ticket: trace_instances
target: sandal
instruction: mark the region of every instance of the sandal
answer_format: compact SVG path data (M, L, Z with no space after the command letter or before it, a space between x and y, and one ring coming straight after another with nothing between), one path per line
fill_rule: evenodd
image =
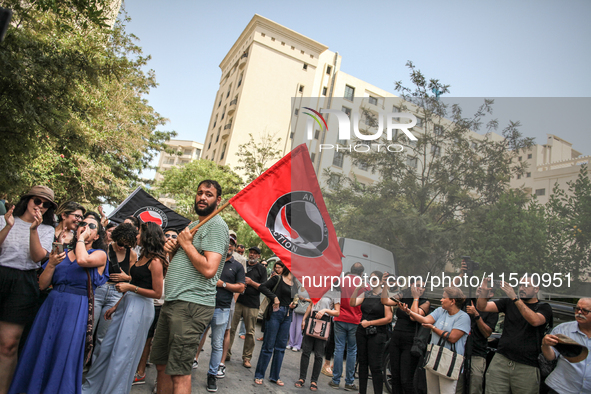
M283 386L285 385L284 382L283 383L280 379L276 381L269 380L273 383L279 386Z
M295 387L298 388L302 388L304 385L305 381L303 379L299 379L295 384Z
M323 374L329 377L333 377L333 372L331 368L332 367L324 367L323 365L321 372Z
M317 391L318 387L317 388L317 383L315 382L311 382L310 386L310 390L313 391Z
M263 379L256 379L255 377L254 382L254 383L258 385L262 385L263 383Z

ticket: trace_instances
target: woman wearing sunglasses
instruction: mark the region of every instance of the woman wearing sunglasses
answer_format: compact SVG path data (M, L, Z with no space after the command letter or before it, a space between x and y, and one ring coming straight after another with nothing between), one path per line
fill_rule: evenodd
M52 283L53 289L37 314L19 361L9 393L14 394L25 392L29 394L46 393L81 393L83 360L89 352L87 329L89 324L89 301L88 294L108 279L103 274L107 260L106 247L103 242L104 231L100 223L100 216L93 212L87 212L83 221L79 223L76 235L66 251L60 254L53 250L44 266L44 270L39 279L39 287L44 290Z
M65 244L69 244L71 241L78 226L78 223L83 220L83 217L87 210L81 205L75 202L71 201L61 205L56 211L56 215L58 219L58 224L55 230L55 241Z
M138 232L134 226L130 224L124 223L115 228L111 235L113 240L109 246L108 251L108 274L109 278L107 282L96 289L94 299L94 323L93 328L96 332L93 356L93 361L95 360L103 340L112 321L104 318L105 313L117 303L121 299L122 295L116 288L117 283L129 282L131 280L130 271L130 266L137 261L137 253L131 248L136 246Z
M37 281L36 271L41 267L40 263L51 249L54 235L53 220L53 212L57 206L54 202L54 194L52 190L44 186L35 186L26 194L20 198L19 202L4 215L0 217L0 378L0 393L7 393L17 362L17 351L25 325L30 324L34 319L38 307L39 287Z
M163 289L164 263L166 259L164 250L165 236L160 226L152 222L147 222L140 225L140 244L142 252L138 261L130 267L130 272L132 279L130 283L117 283L116 288L125 294L117 304L106 312L105 318L113 320L94 361L87 375L82 390L84 394L117 393L130 393L137 366L142 354L149 329L154 317L154 304L153 300L161 297Z

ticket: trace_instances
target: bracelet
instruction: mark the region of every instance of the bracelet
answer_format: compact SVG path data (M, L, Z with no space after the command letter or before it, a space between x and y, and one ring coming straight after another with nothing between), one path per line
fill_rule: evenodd
M415 301L419 301L419 298L415 298L414 297L413 302Z
M134 291L135 293L139 293L138 292L139 287L137 285Z
M84 243L86 242L83 240L78 240L77 243L81 243L79 242Z

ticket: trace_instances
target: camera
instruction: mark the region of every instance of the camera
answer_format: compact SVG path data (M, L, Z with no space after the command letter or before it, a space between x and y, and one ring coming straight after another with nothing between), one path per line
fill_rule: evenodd
M471 276L474 272L480 268L480 264L477 262L472 260L470 256L462 256L462 262L466 263L467 272L466 272L468 276Z
M369 326L365 328L366 331L366 335L373 335L377 334L377 327L373 326Z

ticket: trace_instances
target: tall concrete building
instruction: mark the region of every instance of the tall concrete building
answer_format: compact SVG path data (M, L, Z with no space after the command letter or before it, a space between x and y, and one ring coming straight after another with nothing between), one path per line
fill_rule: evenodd
M544 204L548 201L556 182L563 191L568 189L567 182L577 180L581 164L589 164L591 156L581 156L581 152L576 151L573 147L571 143L551 134L548 134L546 144L536 145L530 149L522 152L515 160L527 162L528 168L524 175L513 177L510 183L510 188L517 188L522 187L531 195L535 195L540 203Z

